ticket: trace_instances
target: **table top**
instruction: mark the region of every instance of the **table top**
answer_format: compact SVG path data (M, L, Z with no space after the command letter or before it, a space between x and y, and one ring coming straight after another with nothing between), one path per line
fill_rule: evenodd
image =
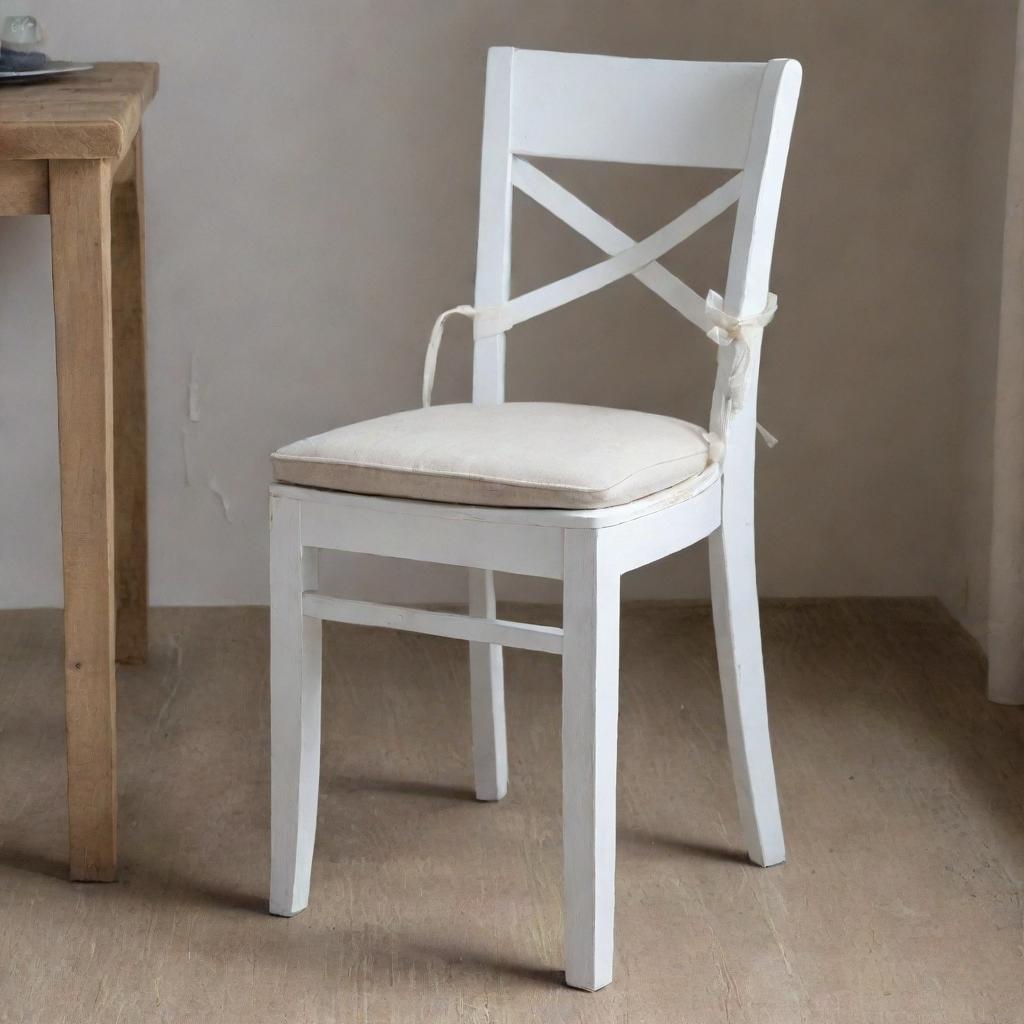
M138 129L143 111L157 91L158 67L157 63L99 63L91 71L71 73L37 84L0 85L0 160L49 159L120 159L127 151Z

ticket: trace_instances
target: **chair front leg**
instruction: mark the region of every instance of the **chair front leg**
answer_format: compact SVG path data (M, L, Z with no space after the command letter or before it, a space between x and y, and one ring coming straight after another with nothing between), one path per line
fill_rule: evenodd
M508 772L503 670L503 653L501 645L470 642L471 716L475 791L478 801L496 801L504 797L507 791ZM469 569L469 611L472 616L495 618L496 608L493 572L487 570Z
M562 707L565 957L566 982L573 987L594 991L612 982L613 965L619 634L619 571L609 555L607 535L598 530L569 529L565 530L563 642L563 686Z
M753 526L740 520L717 529L709 538L710 574L717 650L729 748L742 825L750 859L763 867L784 862L785 850L769 733L754 557Z
M302 591L317 589L317 550L302 547L300 528L300 503L292 498L271 498L270 580L271 590L271 860L270 913L289 917L303 910L308 904L318 798L321 727L321 620L302 615Z

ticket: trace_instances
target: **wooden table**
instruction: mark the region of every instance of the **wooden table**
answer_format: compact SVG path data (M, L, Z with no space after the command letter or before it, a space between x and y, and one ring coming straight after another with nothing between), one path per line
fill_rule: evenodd
M141 131L141 115L157 90L157 64L114 63L44 83L0 88L0 215L51 214L65 614L65 656L70 872L75 880L113 880L116 874L116 822L117 804L114 661L141 662L147 657L147 569L144 238Z

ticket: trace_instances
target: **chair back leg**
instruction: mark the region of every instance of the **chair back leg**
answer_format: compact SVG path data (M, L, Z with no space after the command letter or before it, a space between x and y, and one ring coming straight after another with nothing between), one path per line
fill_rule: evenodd
M594 992L612 981L613 953L619 641L619 568L610 556L608 531L571 529L565 531L563 675L562 711L565 947L566 982L572 986Z
M785 861L785 850L769 733L755 570L753 526L747 521L724 524L709 537L710 572L717 651L730 754L742 825L749 856L754 863L767 867Z
M470 642L470 667L472 734L475 791L478 801L497 801L506 795L508 777L503 668L503 650L500 645ZM493 572L487 570L469 569L469 611L472 616L494 619L496 615L496 607Z
M302 547L300 527L300 501L275 496L271 500L270 572L271 592L271 863L270 913L290 917L308 905L318 799L321 726L321 620L302 614L302 591L317 589L317 550Z

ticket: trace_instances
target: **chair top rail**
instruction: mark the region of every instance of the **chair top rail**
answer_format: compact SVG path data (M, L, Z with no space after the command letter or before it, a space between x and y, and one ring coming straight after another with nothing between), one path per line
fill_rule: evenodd
M511 153L529 156L671 166L742 168L746 162L750 130L766 64L762 63L728 63L641 59L514 49L512 54Z

